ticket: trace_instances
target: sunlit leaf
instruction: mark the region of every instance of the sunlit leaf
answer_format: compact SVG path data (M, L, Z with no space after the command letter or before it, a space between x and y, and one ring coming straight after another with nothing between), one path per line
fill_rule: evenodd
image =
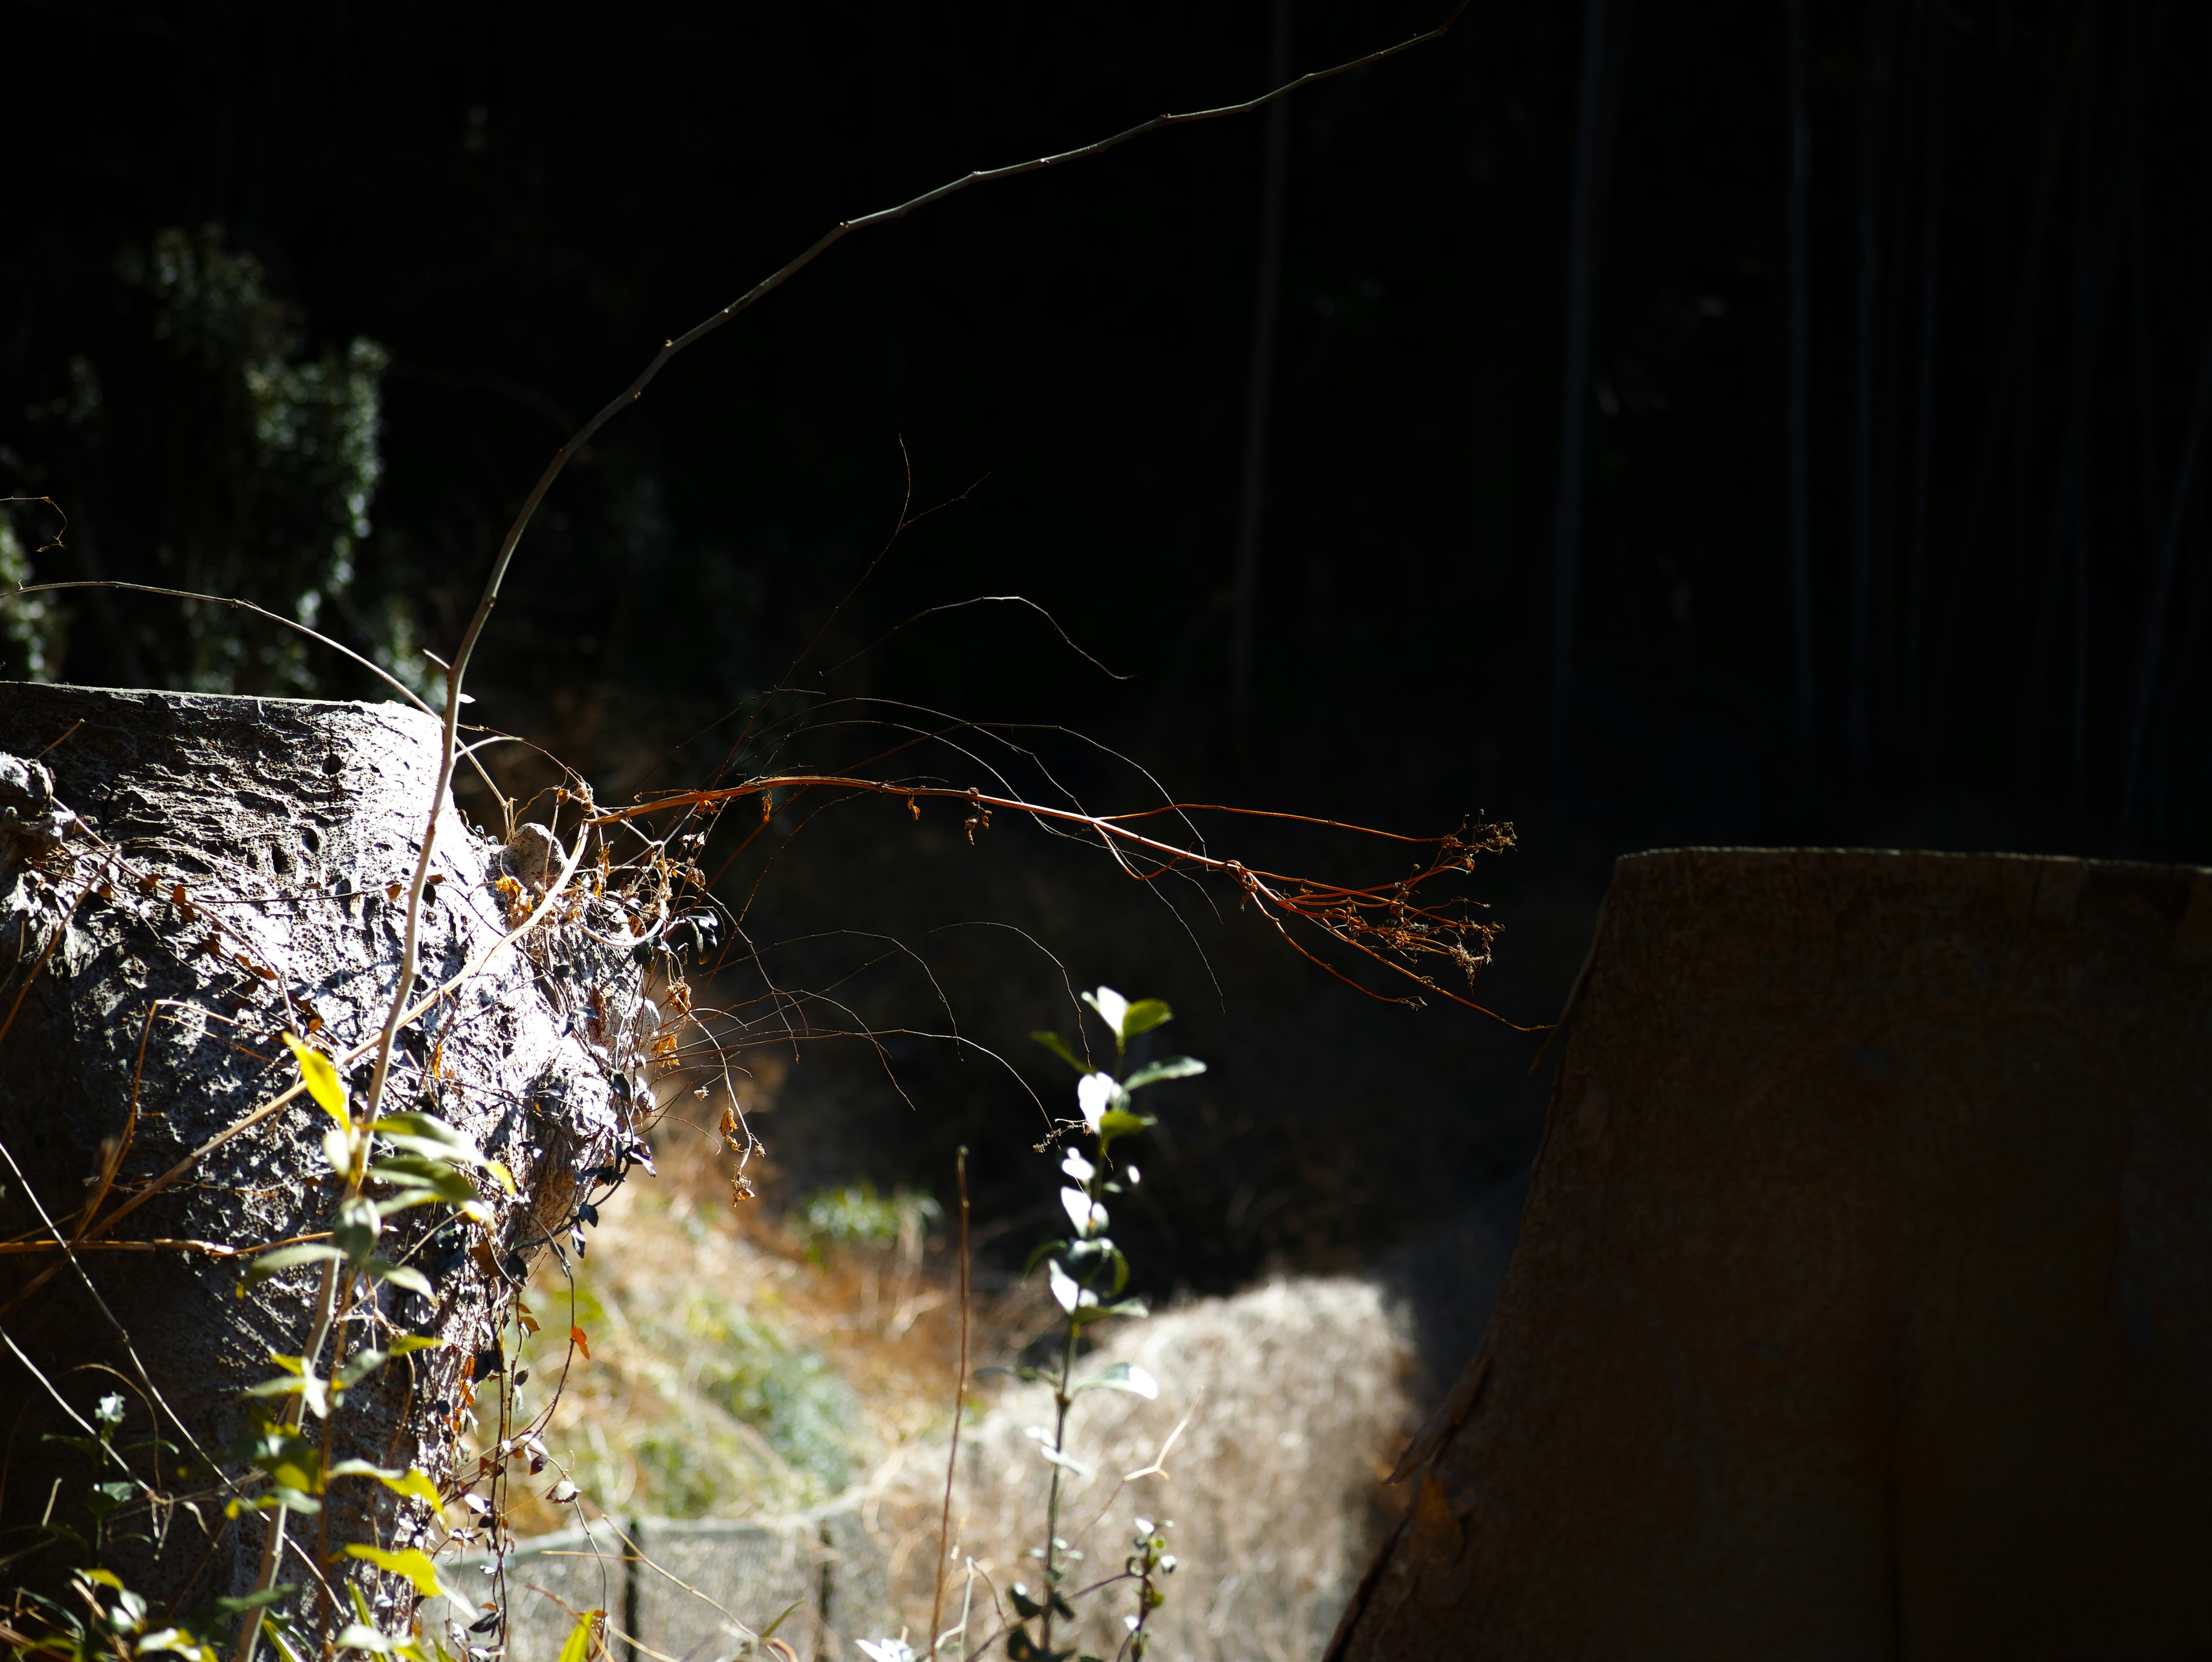
M472 1138L440 1117L428 1113L408 1111L384 1115L374 1123L375 1134L404 1150L456 1164L484 1168L491 1163Z
M374 1202L358 1196L342 1202L332 1233L332 1244L341 1250L348 1260L357 1267L369 1259L381 1227L381 1217Z
M1094 992L1086 991L1080 995L1120 1038L1126 1037L1123 1026L1128 1008L1128 1002L1121 995L1111 989L1102 985Z
M307 1044L289 1031L282 1036L293 1052L309 1095L342 1127L349 1126L346 1087L331 1057Z
M304 1243L273 1250L252 1260L245 1269L237 1290L240 1297L252 1287L287 1269L306 1264L344 1259L346 1254L337 1247L325 1243Z
M1160 1000L1149 998L1134 1001L1127 1006L1120 1027L1124 1038L1132 1038L1157 1027L1172 1020L1172 1013L1167 1003Z
M570 1341L588 1361L591 1358L588 1338L584 1330L579 1325L572 1325L570 1331Z
M1149 1315L1148 1308L1139 1298L1122 1299L1111 1303L1097 1303L1095 1294L1085 1293L1083 1304L1070 1312L1071 1318L1077 1325L1085 1326L1103 1319L1115 1317L1140 1318Z
M474 1198L474 1190L465 1172L450 1161L403 1152L386 1157L369 1166L368 1176L373 1180L402 1189L427 1189L437 1198L456 1205ZM386 1210L401 1209L402 1203L396 1196Z
M420 1270L380 1257L372 1257L361 1266L361 1271L373 1281L382 1282L429 1299L434 1297L434 1290L428 1279Z
M1087 1075L1077 1084L1079 1107L1086 1126L1095 1132L1098 1129L1103 1116L1111 1110L1121 1088L1111 1075L1100 1071Z
M1157 1399L1159 1389L1157 1379L1141 1366L1125 1362L1114 1364L1099 1374L1077 1383L1074 1390L1105 1389L1127 1392L1149 1399Z
M1150 1062L1139 1068L1121 1083L1124 1092L1133 1092L1154 1082L1196 1075L1206 1072L1206 1064L1197 1059L1187 1056L1175 1056Z
M1049 1285L1052 1296L1063 1310L1072 1315L1077 1311L1083 1291L1055 1258L1048 1263Z
M1095 1474L1096 1468L1091 1464L1068 1454L1041 1444L1039 1452L1047 1462L1067 1470L1079 1478L1087 1479Z
M398 1495L419 1500L434 1509L441 1504L441 1498L434 1483L422 1470L411 1467L403 1471L380 1468L364 1460L350 1459L339 1462L331 1469L330 1476L363 1476L374 1477Z
M389 1359L386 1352L374 1348L365 1348L356 1352L345 1361L333 1378L340 1387L349 1387L382 1366ZM363 1468L373 1475L377 1470L374 1468Z
M347 1555L370 1562L380 1569L405 1577L422 1598L445 1596L452 1602L466 1604L467 1598L444 1586L430 1558L419 1549L386 1549L368 1543L349 1543L344 1549Z
M1154 1117L1115 1109L1103 1114L1095 1129L1099 1135L1102 1158L1115 1139L1145 1129L1157 1123Z
M348 1129L333 1127L324 1135L323 1144L326 1161L331 1172L343 1178L352 1172L356 1152L354 1134Z
M1106 1208L1090 1198L1081 1189L1066 1188L1060 1190L1060 1201L1075 1228L1085 1236L1093 1235L1104 1227L1108 1221Z
M605 1610L595 1609L583 1612L563 1641L556 1662L589 1662L594 1649L599 1624L605 1619Z

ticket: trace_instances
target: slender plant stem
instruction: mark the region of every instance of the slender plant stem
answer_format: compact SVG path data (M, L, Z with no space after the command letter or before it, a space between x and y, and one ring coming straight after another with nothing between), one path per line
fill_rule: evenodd
M931 1657L934 1657L939 1646L945 1560L949 1549L950 1515L957 1462L968 1367L969 1326L969 1204L965 1166L969 1149L963 1144L956 1153L956 1172L959 1205L959 1336L951 1433L940 1525L930 1626Z
M1072 1401L1069 1389L1079 1330L1075 1310L1068 1312L1060 1377L1055 1390L1054 1456L1048 1495L1047 1537L1044 1549L1044 1608L1041 1643L1042 1650L1050 1653L1056 1605L1058 1536L1057 1530L1065 1468L1060 1462L1066 1459L1066 1428Z

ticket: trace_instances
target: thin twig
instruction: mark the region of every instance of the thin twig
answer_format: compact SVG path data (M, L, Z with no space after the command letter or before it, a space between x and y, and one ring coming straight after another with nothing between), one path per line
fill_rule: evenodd
M1443 36L1462 14L1469 0L1461 0L1442 23L1416 36L1327 69L1309 72L1249 100L1195 111L1157 116L1109 137L1071 149L1000 167L971 172L895 206L840 222L780 268L679 337L669 338L628 387L591 417L554 455L524 502L500 546L489 581L456 658L450 685L458 690L460 673L496 600L515 550L548 490L568 464L609 420L639 399L668 361L771 294L851 233L895 222L978 184L990 183L1093 157L1159 130L1250 113L1306 87L1387 59Z
M796 792L817 788L899 797L909 802L937 799L966 804L973 811L1005 811L1039 820L1089 827L1132 878L1143 881L1190 866L1230 878L1239 885L1288 944L1309 960L1371 998L1405 1003L1365 986L1306 948L1285 927L1286 918L1310 923L1395 974L1521 1032L1542 1030L1513 1022L1370 945L1367 937L1380 936L1397 950L1449 953L1450 930L1488 934L1489 929L1411 904L1411 891L1426 879L1467 868L1464 860L1442 860L1411 878L1360 888L1326 883L1255 868L1139 833L1121 822L1169 813L1188 813L1200 805L1176 804L1119 815L1098 815L958 787L914 784L846 775L795 774L759 777L740 784L665 794L647 802L604 813L586 822L592 826L619 823L675 808L711 807L781 789ZM1473 851L1508 845L1502 830L1488 843L1468 846L1454 838L1432 839L1437 844ZM1363 829L1309 816L1267 813L1261 816L1349 830ZM1154 870L1139 871L1122 856L1124 847L1161 862ZM1390 833L1370 833L1398 841L1422 841Z
M246 600L116 580L70 580L22 586L10 594L28 594L67 589L90 588L117 590L196 600L250 612L269 621L295 630L369 670L426 714L437 713L415 691L372 660L294 618L286 618Z
M939 1644L945 1566L949 1549L949 1527L967 1380L969 1330L969 1202L965 1168L968 1149L963 1144L957 1150L956 1168L959 1202L959 1342L954 1397L954 1411L934 1575L933 1605L929 1629L931 1657L935 1657Z

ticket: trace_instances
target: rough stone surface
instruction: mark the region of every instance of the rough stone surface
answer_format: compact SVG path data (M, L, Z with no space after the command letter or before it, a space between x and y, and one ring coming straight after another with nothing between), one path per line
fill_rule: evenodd
M1374 1565L1331 1646L1332 1658L1989 1658L2203 1656L2212 1643L2212 874L2191 868L1988 855L1693 849L1631 856L1618 866L1558 1079L1518 1245L1488 1337L1442 1420L1408 1517Z
M0 1137L21 1172L0 1170L0 1327L80 1415L112 1391L126 1399L125 1443L155 1434L141 1365L167 1405L159 1434L214 1458L219 1478L177 1450L159 1488L185 1505L126 1507L124 1522L160 1538L108 1555L160 1610L245 1591L258 1566L259 1524L222 1517L238 1465L222 1454L243 1427L240 1391L304 1345L317 1270L290 1271L238 1298L239 1263L185 1251L114 1251L122 1243L173 1240L251 1245L329 1228L335 1199L320 1142L328 1122L305 1095L206 1156L180 1181L62 1261L41 1245L84 1229L107 1147L120 1154L100 1220L299 1077L279 1034L313 1027L337 1051L373 1038L388 1004L402 948L405 886L418 853L438 765L436 724L404 707L9 685L0 698ZM513 946L403 1035L386 1106L434 1108L514 1168L523 1194L511 1202L483 1185L500 1221L489 1237L431 1207L395 1219L379 1249L433 1277L436 1300L386 1288L375 1322L447 1341L374 1374L338 1414L332 1456L421 1467L446 1482L462 1361L486 1343L504 1266L564 1234L581 1176L621 1157L650 1092L640 1059L648 1007L612 903L584 898ZM82 1531L91 1467L46 1434L76 1430L22 1361L0 1354L0 1436L9 1438L0 1555L31 1549L6 1573L34 1584L81 1553L38 1535L42 1510ZM509 927L502 850L472 831L447 802L436 840L434 898L423 913L418 997L463 971ZM389 1547L422 1536L425 1510L358 1478L338 1481L321 1518L295 1521L319 1552L371 1534ZM396 1577L368 1579L385 1622L403 1626L411 1597ZM372 1337L366 1315L346 1335L349 1349ZM307 1580L303 1562L287 1562L282 1580Z

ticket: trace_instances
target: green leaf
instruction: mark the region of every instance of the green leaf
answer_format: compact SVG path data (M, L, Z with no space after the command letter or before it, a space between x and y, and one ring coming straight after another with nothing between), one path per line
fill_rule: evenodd
M430 1558L419 1549L389 1550L367 1543L349 1543L344 1549L347 1555L369 1562L381 1569L406 1577L424 1598L443 1595L451 1602L466 1606L468 1597L444 1586Z
M1077 1281L1067 1274L1057 1259L1048 1263L1049 1289L1055 1302L1079 1324L1083 1318L1080 1312L1086 1309L1097 1309L1097 1294L1080 1287Z
M1022 1274L1024 1278L1033 1272L1037 1264L1053 1254L1069 1248L1072 1244L1063 1239L1042 1242L1033 1249L1025 1259Z
M808 1602L804 1598L793 1601L781 1610L774 1620L760 1631L757 1637L763 1641L770 1638L802 1604Z
M395 1339L390 1343L389 1355L395 1356L403 1355L422 1350L445 1348L446 1341L438 1338L420 1335L404 1335Z
M404 1150L458 1165L487 1168L493 1163L471 1138L439 1117L422 1112L407 1111L384 1115L374 1125L375 1134Z
M401 1189L426 1189L449 1203L459 1204L476 1197L474 1189L465 1172L449 1160L402 1152L379 1160L368 1167L368 1178ZM387 1211L416 1202L411 1200L386 1207Z
M174 1655L190 1659L191 1662L220 1662L216 1650L183 1629L167 1626L138 1638L134 1647L137 1656Z
M1033 1040L1067 1063L1080 1075L1089 1072L1088 1065L1079 1059L1067 1042L1055 1032L1036 1031L1030 1034Z
M335 1383L342 1388L351 1386L383 1365L387 1361L387 1353L374 1348L365 1348L354 1354L339 1369L334 1378ZM375 1471L375 1468L364 1468L370 1472Z
M216 1598L206 1607L206 1614L219 1617L241 1615L251 1610L287 1599L301 1590L300 1584L280 1583L246 1595L234 1597L227 1596ZM196 1615L193 1620L199 1621L201 1617Z
M309 1408L319 1417L326 1415L328 1404L325 1381L313 1375L288 1374L247 1387L242 1394L250 1397L301 1396Z
M282 1036L293 1052L309 1094L340 1127L349 1127L346 1087L331 1057L307 1044L296 1036L288 1032Z
M1085 991L1080 995L1083 1001L1089 1005L1116 1037L1117 1045L1125 1038L1124 1026L1129 1002L1114 989L1102 985L1096 992Z
M347 1459L331 1467L329 1476L373 1476L398 1495L420 1500L434 1509L442 1503L436 1485L420 1469L410 1468L404 1472L380 1468L363 1459Z
M334 1128L324 1134L323 1144L326 1162L333 1173L344 1178L352 1170L356 1151L354 1134L347 1129Z
M371 1257L376 1239L381 1229L381 1218L375 1202L359 1196L342 1202L332 1233L332 1244L341 1250L348 1262L357 1269Z
M1167 1003L1158 999L1143 999L1129 1004L1123 1020L1121 1031L1124 1038L1132 1038L1172 1020L1172 1013Z
M472 1192L465 1197L423 1187L408 1187L397 1191L378 1202L380 1212L387 1218L416 1206L441 1203L463 1208L477 1204ZM447 1167L465 1188L468 1179L456 1168Z
M1086 1326L1099 1320L1115 1317L1141 1318L1150 1315L1148 1308L1140 1298L1127 1298L1109 1303L1080 1304L1068 1313L1071 1320L1078 1327Z
M1109 1109L1102 1115L1097 1127L1102 1160L1115 1139L1140 1131L1158 1123L1154 1117L1136 1114L1119 1109Z
M1113 1365L1097 1375L1078 1383L1073 1389L1078 1391L1094 1389L1105 1389L1127 1392L1149 1399L1158 1399L1158 1384L1155 1377L1141 1367L1125 1362Z
M434 1289L426 1276L416 1269L380 1257L371 1257L361 1267L362 1272L374 1281L380 1281L428 1298L434 1298Z
M606 1610L595 1609L583 1613L566 1637L559 1652L557 1662L590 1662L598 1624L606 1617Z
M1206 1072L1206 1063L1188 1056L1175 1056L1150 1062L1140 1068L1121 1084L1125 1091L1133 1091L1154 1082L1195 1075Z
M276 1274L304 1264L343 1260L347 1255L337 1246L319 1243L306 1243L279 1248L258 1257L246 1267L237 1290L240 1297L252 1287Z

